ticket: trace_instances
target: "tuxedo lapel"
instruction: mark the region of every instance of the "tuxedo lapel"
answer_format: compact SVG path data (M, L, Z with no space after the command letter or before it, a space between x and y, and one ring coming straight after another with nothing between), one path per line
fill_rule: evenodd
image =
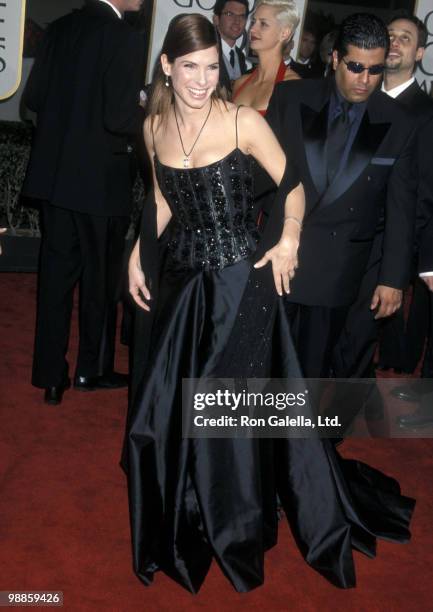
M331 204L341 196L344 192L348 190L361 174L370 162L387 133L390 126L389 122L375 122L368 108L364 115L355 138L345 165L325 192L319 206L322 207Z
M88 0L83 8L90 13L99 16L103 16L107 18L110 18L114 20L119 20L119 16L118 16L113 8L107 4L98 0Z
M329 100L324 103L320 110L316 110L302 103L300 109L305 153L309 172L316 190L319 195L323 194L326 188L326 156L325 158Z
M419 93L420 88L416 81L415 81L401 93L397 96L396 100L401 103L405 105L410 107L415 102L416 98Z

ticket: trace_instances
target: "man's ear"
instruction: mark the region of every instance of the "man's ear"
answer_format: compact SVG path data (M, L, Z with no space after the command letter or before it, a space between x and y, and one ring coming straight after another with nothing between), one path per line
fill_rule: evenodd
M336 70L339 62L338 57L338 53L335 49L332 53L332 64L334 71Z
M421 47L419 47L416 52L416 54L415 58L416 62L420 62L421 61L423 57L425 52L425 48Z
M215 14L213 16L213 23L216 28L220 27L219 26L219 16Z

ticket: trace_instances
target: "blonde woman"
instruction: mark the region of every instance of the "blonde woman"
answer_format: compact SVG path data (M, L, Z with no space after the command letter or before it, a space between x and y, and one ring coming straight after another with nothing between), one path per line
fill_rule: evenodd
M299 13L295 2L291 0L259 0L252 17L249 34L250 44L250 49L256 53L259 60L258 65L252 73L243 76L235 81L233 89L233 101L238 105L244 105L252 107L264 116L275 85L281 81L301 78L291 68L285 65L284 58L286 48L290 45L295 31L299 23Z

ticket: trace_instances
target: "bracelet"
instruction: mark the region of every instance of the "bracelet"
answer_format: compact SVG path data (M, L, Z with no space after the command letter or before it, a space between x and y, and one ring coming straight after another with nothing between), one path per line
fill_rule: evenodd
M294 216L290 215L284 217L284 222L288 220L292 220L296 222L299 226L301 231L303 226L303 225L301 220L298 218Z

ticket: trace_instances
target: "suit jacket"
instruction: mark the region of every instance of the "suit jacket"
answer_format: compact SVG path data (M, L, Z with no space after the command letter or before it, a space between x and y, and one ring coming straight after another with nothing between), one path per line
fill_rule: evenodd
M325 73L325 64L319 60L305 64L296 61L291 58L290 64L290 68L295 72L302 78L307 79L319 79L323 77Z
M417 224L418 268L419 272L433 271L433 170L433 99L422 90L418 84L414 82L396 98L398 102L411 109L415 115L418 127L416 160L417 164Z
M221 41L219 47L219 62L220 72L219 76L220 84L225 87L228 93L231 94L232 88L232 84L226 67L222 50ZM235 51L238 57L241 74L245 74L247 72L247 68L245 56L242 50L235 45Z
M429 272L433 271L433 115L430 120L422 125L418 136L419 160L418 213L418 242L419 246L418 259L418 272Z
M29 79L25 93L25 104L37 113L37 127L23 191L28 196L45 200L53 205L76 211L104 216L128 215L130 211L131 193L131 175L128 139L139 131L141 118L139 95L144 67L144 39L125 22L118 17L110 6L96 0L91 0L85 7L55 21L49 28Z
M349 305L356 297L362 277L366 268L375 234L381 219L385 219L383 252L378 283L397 288L404 288L409 282L414 229L416 190L412 165L413 161L415 119L383 92L376 91L370 97L345 167L330 185L326 187L326 143L329 105L333 79L280 82L274 91L267 114L267 118L289 159L297 166L306 194L306 213L299 251L299 268L291 284L290 300L303 304L333 307Z

